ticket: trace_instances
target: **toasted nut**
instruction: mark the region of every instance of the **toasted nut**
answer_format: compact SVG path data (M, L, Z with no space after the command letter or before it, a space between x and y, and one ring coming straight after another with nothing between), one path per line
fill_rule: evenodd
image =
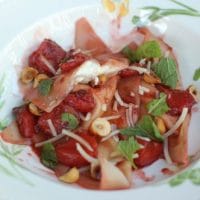
M33 87L34 88L36 88L39 84L40 81L50 78L45 74L40 74L36 76L34 80Z
M162 118L157 117L155 118L156 124L157 126L159 131L160 131L161 134L164 134L166 131L166 127L164 122Z
M79 170L75 167L74 167L72 168L68 171L68 172L63 175L59 177L59 181L60 180L66 183L74 183L78 181L80 176Z
M105 84L105 83L108 79L109 78L105 75L100 75L99 77L99 81L101 85Z
M23 83L27 84L33 81L33 79L37 76L38 72L37 70L31 67L24 67L26 68L22 68L24 69L22 70L20 78Z
M40 116L41 114L41 112L37 106L36 106L32 103L30 103L29 106L29 111L33 114L37 116Z
M154 75L152 75L144 74L143 78L145 82L152 84L161 83L160 79Z
M200 91L198 91L198 90L194 85L190 85L192 86L189 86L188 90L189 92L194 98L196 102L200 101Z
M109 134L111 131L111 126L108 120L107 120L103 118L98 118L94 120L91 125L90 129L93 134L98 135L102 137L104 137L108 135L109 135Z

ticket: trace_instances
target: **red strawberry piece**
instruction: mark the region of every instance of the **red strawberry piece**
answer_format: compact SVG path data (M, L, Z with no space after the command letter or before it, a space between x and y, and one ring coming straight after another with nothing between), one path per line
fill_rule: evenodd
M59 162L67 166L72 167L81 167L85 166L89 164L80 154L77 150L76 147L77 140L76 142L75 140L70 138L69 140L62 143L57 144L55 148L56 150L57 157ZM95 157L97 156L97 147L98 145L96 140L94 136L90 136L89 134L85 133L81 133L80 136L84 139L90 144L94 151L90 151L83 146L82 146L84 149L90 156Z
M63 72L65 73L71 71L73 69L74 69L79 66L88 59L88 56L80 52L80 53L71 54L67 60L66 61L66 62L60 64L60 67L62 71Z
M63 122L61 118L62 114L68 112L66 113L70 113L77 117L77 119L79 119L78 115L73 108L72 108L65 103L64 102L62 103L51 111L50 113L43 113L40 117L38 121L38 125L37 126L39 130L43 133L48 134L46 135L52 136L52 134L49 126L47 121L49 118L52 122L57 132L57 134L60 134L63 128L68 128L68 124L67 122Z
M16 116L16 120L19 130L20 133L23 137L28 138L32 138L36 133L35 127L37 122L37 118L29 111L28 106L21 106L23 107L14 108L13 111Z
M92 111L95 106L95 103L94 98L91 91L89 90L84 90L82 89L75 92L70 93L65 99L64 101L70 106L74 108L75 110L80 112L85 113Z
M53 41L49 39L45 39L40 45L37 50L36 50L30 55L29 60L29 66L32 67L36 68L39 72L39 73L43 73L49 75L47 76L51 76L54 75L52 71L49 66L50 64L55 72L59 67L59 65L66 55L66 53L58 44ZM45 61L44 63L44 59L47 61L46 63ZM47 62L49 63L49 65L48 66Z
M135 159L134 160L135 164L139 167L141 168L147 166L151 164L157 160L162 156L163 152L163 145L164 144L153 141L146 141L141 139L137 139L139 144L143 145L145 147L141 149L137 152L139 155L139 157Z

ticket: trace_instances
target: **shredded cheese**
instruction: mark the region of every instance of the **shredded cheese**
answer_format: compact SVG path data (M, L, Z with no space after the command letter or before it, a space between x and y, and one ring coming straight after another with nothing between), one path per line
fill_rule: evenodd
M119 138L116 134L114 137L113 135L113 139L117 142L119 142Z
M135 97L135 93L134 92L130 92L130 96L133 97Z
M139 85L139 90L141 90L147 93L150 92L150 89L146 87Z
M134 153L136 154L133 154L133 159L139 158L139 154L138 153Z
M129 105L124 102L121 98L118 92L118 90L116 90L115 94L115 98L119 104L120 105L124 107L129 107Z
M140 72L138 73L143 74L144 73L149 74L149 72L146 68L135 66L129 66L128 70L129 69L134 70Z
M187 116L188 110L188 108L184 107L180 116L176 123L173 125L171 129L166 132L163 136L165 137L163 138L166 138L173 134L180 126L184 121L186 116Z
M80 119L83 121L89 121L91 118L91 113L89 111L86 115L85 117L82 113L79 113Z
M118 103L115 99L113 106L113 110L117 112L118 112Z
M137 138L148 142L151 141L149 138L140 136L136 136Z
M131 125L129 117L129 111L130 110L126 109L126 121L129 128Z
M139 88L139 93L140 95L144 95L144 91L140 89Z
M82 157L90 163L98 163L99 162L98 159L91 157L82 147L79 143L76 143L76 148L78 152L79 152Z
M134 127L132 126L134 126L133 115L133 105L131 104L129 104L128 112L128 116L130 124L130 126Z
M35 144L35 147L40 147L47 143L51 143L55 142L60 139L64 137L66 135L62 134L61 134L57 135L57 136L45 141L38 143Z
M165 159L168 164L172 164L173 163L169 154L168 145L168 139L167 137L164 141L164 147L163 145L164 149L163 152L164 150L164 155Z
M146 147L144 145L140 144L139 145L140 149L144 149Z
M56 137L57 135L56 129L55 128L53 124L51 119L48 119L47 122L53 136Z
M148 73L150 73L151 69L151 61L148 61L147 66Z
M105 119L109 121L110 120L116 119L120 118L120 115L112 115L114 116L110 116L102 117Z
M139 61L140 66L141 65L144 65L146 62L146 58L142 59Z
M41 61L45 64L54 75L56 74L56 72L53 66L45 57L41 55L40 57Z
M101 142L103 142L116 135L120 133L120 130L117 129L117 130L112 131L109 135L103 138L102 138Z
M84 139L78 135L73 133L73 132L63 129L62 132L62 134L66 135L74 139L75 140L76 140L88 149L88 150L93 151L93 149L89 143Z

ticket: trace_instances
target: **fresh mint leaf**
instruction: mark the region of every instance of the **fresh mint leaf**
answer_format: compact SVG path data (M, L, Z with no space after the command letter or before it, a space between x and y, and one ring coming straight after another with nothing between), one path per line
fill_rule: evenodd
M151 40L153 41L148 41L144 43L140 46L138 47L136 51L134 51L128 47L128 46L123 49L122 52L131 62L135 62L140 60L144 58L159 58L163 55L162 54L159 43L157 41Z
M148 41L144 43L140 46L138 48L135 52L135 56L137 61L138 61L144 58L159 58L163 55L162 54L159 43L157 41L151 40L153 41Z
M151 116L149 115L144 115L142 119L137 123L135 127L131 127L122 129L120 131L121 134L129 136L138 136L147 137L154 140L161 142L163 141L163 137L160 133L158 129Z
M140 20L140 17L138 16L133 16L132 18L132 22L133 24L137 24Z
M200 68L196 69L194 74L193 79L194 81L198 81L200 78Z
M47 96L50 92L53 84L53 80L51 79L43 79L45 80L41 80L39 83L38 88L39 93L43 96Z
M134 153L140 149L140 147L138 143L134 138L135 137L129 137L127 140L119 141L118 145L118 149L119 151L122 155L126 159L131 163L134 168L137 168L134 162L133 161L133 157Z
M161 116L169 110L169 108L166 102L167 95L163 93L160 93L160 97L159 99L155 99L151 101L147 104L148 113L154 116Z
M78 119L72 114L70 113L62 113L61 118L62 122L67 122L68 124L68 128L72 130L77 128L77 127L79 123Z
M161 60L157 63L153 64L151 68L154 72L161 80L162 83L172 88L176 88L177 83L178 81L178 77L176 69L177 68L176 65L175 61L171 58L161 58Z
M54 146L50 143L46 143L42 148L41 157L41 162L47 167L53 169L56 167L57 163L57 158Z

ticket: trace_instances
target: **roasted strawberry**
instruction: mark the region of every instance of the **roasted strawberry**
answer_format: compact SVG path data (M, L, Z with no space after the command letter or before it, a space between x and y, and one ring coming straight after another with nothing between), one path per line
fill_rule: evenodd
M170 113L172 115L179 115L181 114L184 107L187 107L190 111L192 107L196 102L194 98L189 92L188 90L176 90L178 89L173 90L165 86L159 85L157 85L157 88L162 92L166 93L167 95L167 103L170 108L169 114Z
M64 101L70 106L74 108L76 110L80 112L85 113L92 111L95 106L95 103L94 98L91 91L89 90L84 90L82 89L75 92L70 93L65 99Z
M69 106L65 103L64 102L62 103L51 111L50 113L43 113L40 117L38 121L38 125L37 126L39 130L43 133L48 134L46 135L52 136L52 134L49 126L47 121L49 118L52 122L58 134L61 133L62 129L67 128L68 128L68 124L67 122L63 122L61 117L63 113L69 113L73 114L79 120L78 115L74 109Z
M121 78L125 78L137 75L139 75L139 72L134 70L128 69L123 69L125 70L121 70L119 73L119 74Z
M77 140L76 142L75 140L70 138L69 140L62 143L57 144L55 148L56 150L57 157L59 162L67 166L72 167L81 167L85 166L89 164L80 154L77 150L76 147ZM80 136L90 144L94 151L90 151L84 147L82 146L85 150L90 156L95 157L97 156L97 142L94 136L90 136L89 134L85 133L81 133Z
M71 54L66 61L66 62L61 63L60 66L61 69L63 73L67 72L72 71L70 70L74 69L79 66L85 61L89 58L88 57L87 55L80 52L78 53L73 53L75 54L71 53Z
M137 139L138 143L144 146L145 147L141 149L137 152L139 156L138 158L134 159L135 164L136 164L139 168L147 166L151 164L157 160L162 156L163 152L163 145L164 144L153 141L148 141L150 142L141 139Z
M196 102L195 99L193 97L188 91L174 90L169 94L167 99L167 103L170 108L170 114L175 115L179 115L181 114L184 107L187 107L190 111L192 107Z
M53 41L49 39L45 39L40 45L38 49L31 54L29 58L29 66L36 68L39 72L39 73L43 73L49 75L47 76L51 76L55 73L52 72L55 71L59 68L59 65L66 55L66 53L58 44Z
M23 107L18 107L13 109L13 113L14 113L16 117L16 121L19 129L20 134L24 137L27 138L32 138L36 133L35 127L37 122L37 118L29 111L28 106L21 106Z

